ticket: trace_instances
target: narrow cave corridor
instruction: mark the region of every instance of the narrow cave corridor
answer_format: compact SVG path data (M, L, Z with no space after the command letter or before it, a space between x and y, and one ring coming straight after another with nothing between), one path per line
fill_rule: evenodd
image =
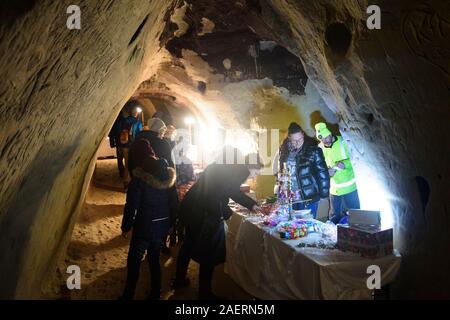
M226 223L226 264L221 263L214 273L212 285L216 293L231 300L374 299L374 291L356 282L353 288L345 279L363 279L367 265L381 263L383 292L388 289L390 299L450 299L450 249L448 180L450 176L447 155L450 151L446 138L450 108L450 6L448 1L402 0L389 1L317 0L219 0L79 1L73 6L64 1L19 0L0 2L0 66L3 76L0 86L0 299L117 300L127 281L127 259L131 238L123 238L121 227L131 182L137 179L128 168L133 144L120 142L125 117L134 117L142 126L136 134L127 127L127 140L156 130L154 118L175 129L168 141L177 178L175 188L181 201L190 187L200 182L226 145L243 156L259 152L263 167L257 177L244 177L239 190L258 203L258 214L248 212L234 202L229 205L234 214ZM366 214L362 219L379 216L381 230L389 230L391 251L369 258L339 247L340 227L329 221L335 206L329 192L315 200L316 208L293 209L291 197L282 204L277 187L284 162L275 156L288 136L290 156L296 152L293 134L302 133L302 143L311 143L326 161L328 147L320 140L328 135L340 141L343 158L325 169L328 186L337 172L351 167L359 199L353 215ZM338 243L331 248L323 244L308 247L311 234L284 241L279 223L270 235L265 233L271 225L269 207L280 217L283 205L288 206L289 222L293 213L309 210L322 233L332 228ZM178 243L161 253L162 281L161 298L165 300L197 300L199 264L191 260L187 274L191 285L179 291L171 287L182 242L179 232ZM150 292L151 275L143 261L135 299L144 299ZM68 267L76 265L81 269L81 290L68 288ZM369 4L381 8L381 27L370 28ZM303 192L301 175L289 175L288 189L299 187L302 201L310 203ZM181 182L180 158L193 170L188 182ZM309 274L309 260L317 262L321 278ZM320 168L313 168L312 183L322 190L317 177ZM305 156L294 168L314 162L313 156ZM125 157L124 168L130 178L117 168L120 157ZM344 261L353 267L343 271L335 265ZM154 145L155 158L164 158ZM319 123L327 125L322 138ZM277 194L276 207L269 200ZM337 162L348 161L342 170Z

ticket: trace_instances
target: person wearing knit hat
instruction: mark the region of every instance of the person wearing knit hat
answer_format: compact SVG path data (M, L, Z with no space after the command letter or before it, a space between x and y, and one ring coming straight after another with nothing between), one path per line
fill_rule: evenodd
M352 165L350 161L350 157L346 143L341 136L333 135L325 123L321 122L315 125L316 137L320 142L319 146L323 152L328 169L330 180L330 220L335 223L338 223L345 218L345 212L349 209L359 209L360 205L355 176Z
M282 144L274 160L274 174L278 176L277 184L275 188L278 197L290 191L293 198L293 203L292 208L295 210L310 210L314 218L316 217L319 202L321 198L328 198L329 194L329 175L323 155L315 140L307 135L298 123L292 122L288 128L288 135ZM290 181L289 190L287 190L281 174L290 173Z
M332 134L330 130L327 127L325 123L318 123L315 125L316 135L317 139L322 141L324 139L330 138L330 137Z
M162 138L167 128L165 124L161 119L157 118L152 118L147 121L148 130L158 133L158 136Z

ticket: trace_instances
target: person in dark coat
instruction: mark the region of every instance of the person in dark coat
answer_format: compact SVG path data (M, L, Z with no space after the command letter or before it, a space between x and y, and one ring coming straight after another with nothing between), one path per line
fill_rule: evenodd
M283 142L279 150L279 167L280 171L289 168L292 174L291 183L291 189L296 194L296 198L293 202L293 210L311 209L311 213L316 217L319 202L321 198L329 198L330 180L328 170L323 153L314 139L308 136L298 124L293 122L289 125L288 132L288 136ZM285 164L288 168L284 168Z
M169 230L174 219L173 197L177 196L173 188L176 180L175 170L169 166L165 160L156 158L149 142L145 138L136 142L136 152L139 160L133 172L133 177L128 188L126 203L121 228L125 238L133 228L127 263L127 279L122 299L133 299L139 275L141 260L147 250L151 277L151 286L150 299L160 299L162 274L159 260L161 244L165 236Z
M120 132L122 127L122 123L124 122L126 118L123 111L121 111L118 116L113 125L108 135L111 149L112 148L116 148L117 163L120 177L123 178L125 173L124 158L124 156L122 148L120 142Z
M257 202L240 191L240 187L248 178L252 178L259 174L262 166L259 156L252 155L245 157L245 164L224 164L214 163L208 166L199 179L187 193L180 206L179 218L187 231L177 259L177 265L176 278L173 284L174 289L189 285L189 281L186 277L187 269L191 258L200 263L199 282L199 299L216 299L217 297L212 293L211 284L215 266L225 262L226 254L224 220L228 220L231 216L232 212L228 205L230 198L250 210L258 210ZM252 158L257 160L253 164L249 163Z
M155 153L156 157L166 160L168 162L169 166L175 169L175 165L172 153L172 149L167 141L163 138L167 128L165 124L161 119L157 118L152 118L147 121L148 130L145 130L138 133L135 141L142 139L149 141ZM135 155L135 143L132 144L129 160L129 164L130 172L133 172L133 170L136 166L137 161L139 161ZM162 241L162 253L168 255L170 254L170 248L166 244L167 241ZM179 202L177 197L173 197L172 202L174 207L178 206ZM172 192L176 194L176 186L172 187Z

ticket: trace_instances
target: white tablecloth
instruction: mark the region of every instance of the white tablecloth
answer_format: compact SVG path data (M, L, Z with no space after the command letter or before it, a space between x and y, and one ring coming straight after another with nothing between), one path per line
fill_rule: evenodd
M372 292L367 287L367 280L370 275L366 272L369 265L378 265L381 270L381 285L383 286L393 281L400 267L401 257L398 253L380 258L374 259L366 259L355 254L334 250L314 248L301 248L295 247L302 241L308 241L307 237L315 237L314 233L305 238L293 240L281 240L277 233L271 234L268 228L261 224L254 223L248 216L236 213L227 222L228 227L227 238L227 256L226 271L244 290L256 297L262 299L370 299Z

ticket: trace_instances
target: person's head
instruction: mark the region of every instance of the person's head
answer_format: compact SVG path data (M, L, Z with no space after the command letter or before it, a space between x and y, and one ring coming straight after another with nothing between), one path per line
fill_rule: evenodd
M175 137L176 132L176 128L172 125L169 125L168 124L167 129L165 132L164 137L173 141Z
M288 137L289 141L293 147L294 149L298 149L302 147L305 139L305 134L303 130L300 126L300 125L294 122L293 122L289 125L288 130Z
M150 159L155 159L155 154L153 149L149 141L145 139L140 139L135 142L137 146L133 148L133 158L135 159L137 167L138 166L143 167L145 162Z
M260 175L261 171L264 166L264 165L260 156L256 153L249 153L245 158L245 164L249 170L250 172L249 179L252 179L259 175Z
M315 125L316 135L317 139L321 141L323 144L324 145L328 147L332 145L333 141L333 136L331 132L327 127L325 123L321 122Z
M124 108L128 113L130 115L136 118L138 117L139 113L139 106L138 102L134 100L130 100L125 104Z
M165 133L167 128L165 124L161 119L157 118L152 118L147 121L147 125L150 131L154 132L158 134L158 137L162 138L163 137Z
M139 114L139 111L137 106L135 107L133 107L131 114L134 118L137 118Z

